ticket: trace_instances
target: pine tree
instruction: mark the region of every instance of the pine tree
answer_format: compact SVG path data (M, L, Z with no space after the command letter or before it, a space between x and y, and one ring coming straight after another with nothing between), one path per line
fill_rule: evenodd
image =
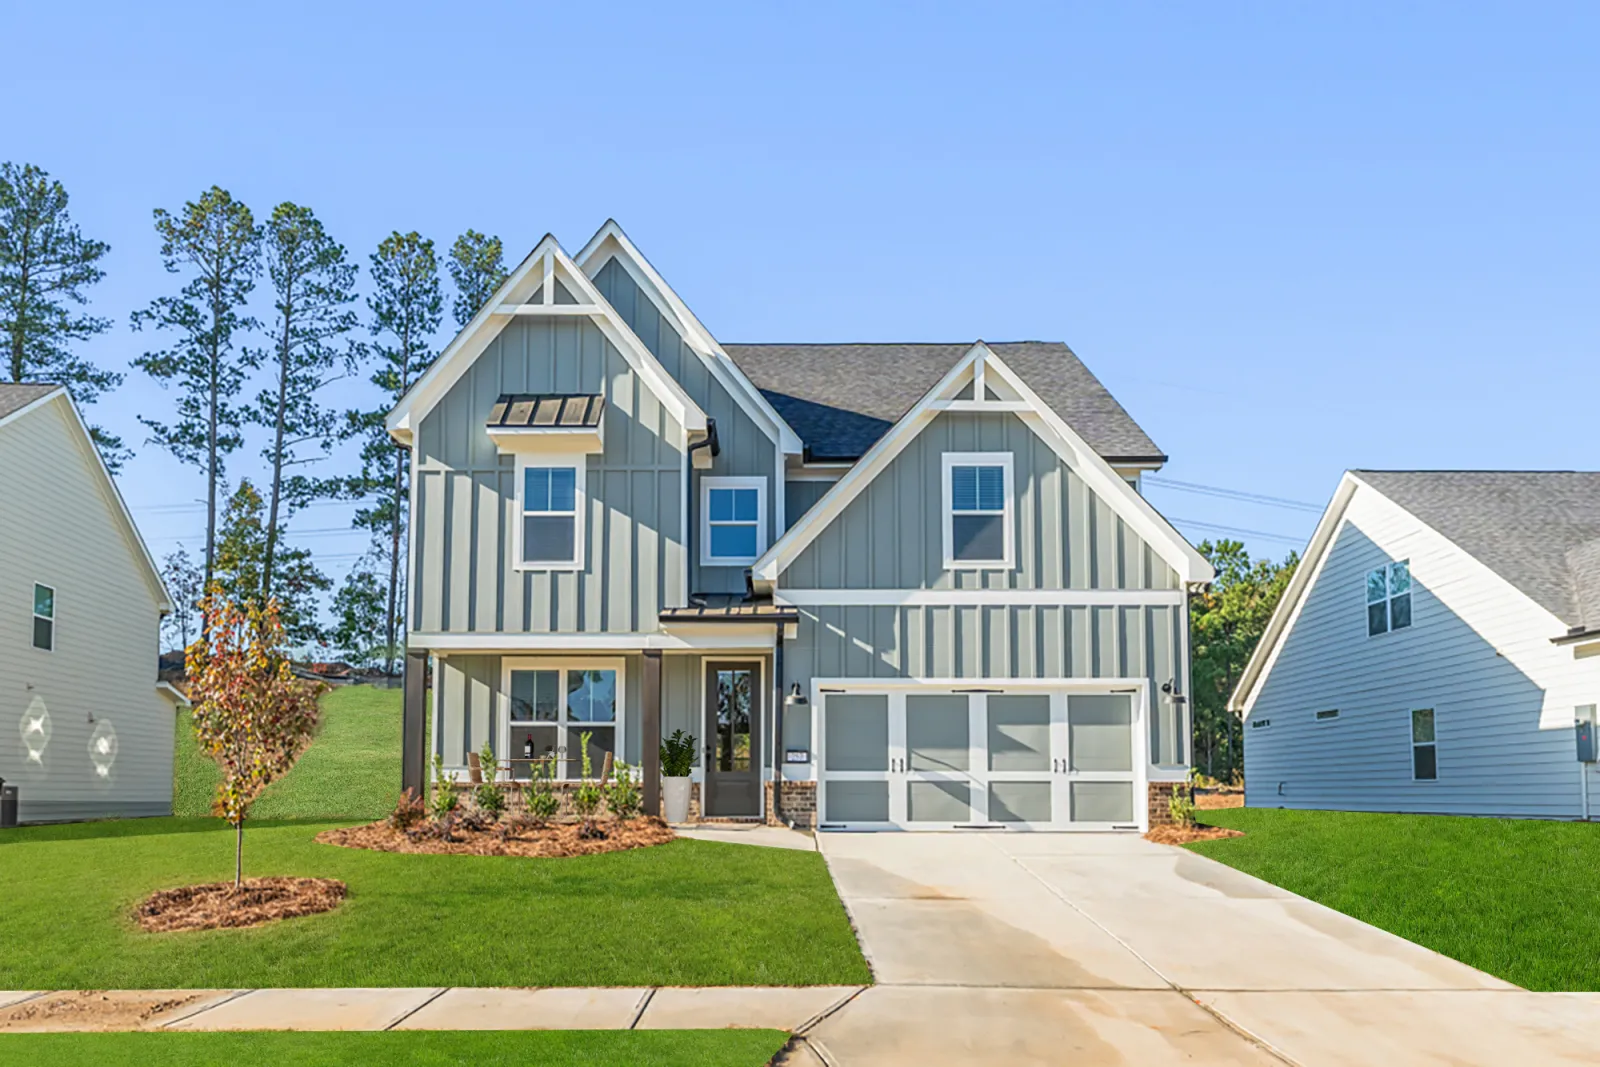
M333 599L334 627L330 638L343 659L355 665L364 666L375 658L390 655L383 645L386 623L386 587L376 572L364 563L359 563L350 572Z
M131 318L135 330L150 326L177 334L170 349L143 354L133 363L164 385L176 380L182 392L177 403L177 422L165 423L141 417L156 441L180 460L207 472L207 526L204 573L208 590L215 570L218 488L225 471L225 456L241 447L240 412L233 404L254 358L247 349L235 350L235 338L258 325L244 310L258 272L261 234L248 208L215 185L175 215L155 209L155 227L162 240L161 254L168 273L192 272L178 295L159 298Z
M185 548L181 546L164 558L162 569L162 579L173 601L173 611L161 620L168 639L177 639L180 648L187 648L195 629L195 616L204 593L202 575L190 558Z
M336 343L356 325L354 288L358 267L347 261L344 247L330 238L310 209L286 202L277 206L265 227L263 246L266 273L273 289L275 316L271 329L272 348L256 357L274 369L272 385L260 393L248 415L273 434L263 453L270 470L261 595L272 589L280 525L312 499L333 494L332 484L286 470L319 460L329 454L339 426L336 411L321 401L322 389L355 371L355 348ZM303 447L312 445L320 454L301 455Z
M281 546L271 586L267 586L263 578L268 532L264 523L265 504L261 495L247 478L242 480L227 501L218 533L215 576L207 591L215 591L236 604L263 608L274 598L288 639L300 646L325 639L317 619L318 596L332 587L332 582L316 568L308 549Z
M47 382L66 386L77 404L87 405L122 381L122 374L104 370L74 355L70 347L108 329L110 320L77 310L87 304L86 290L105 276L98 263L110 249L105 243L83 237L68 213L68 194L61 184L35 165L0 162L0 331L6 347L6 367L10 380ZM120 438L92 425L90 431L107 463L114 471L129 454Z
M346 412L347 435L362 438L362 472L347 481L349 494L371 501L355 513L354 526L371 531L375 540L387 534L388 576L385 627L385 670L392 674L404 599L401 590L401 564L409 488L406 452L389 437L385 425L386 415L434 360L432 341L442 318L442 294L433 242L414 232L390 234L370 258L374 294L368 298L376 364L370 380L383 392L383 406L371 410Z
M487 236L470 229L457 238L451 249L448 268L456 293L452 301L452 312L458 328L464 327L506 280L508 274L504 267L502 242L498 236Z

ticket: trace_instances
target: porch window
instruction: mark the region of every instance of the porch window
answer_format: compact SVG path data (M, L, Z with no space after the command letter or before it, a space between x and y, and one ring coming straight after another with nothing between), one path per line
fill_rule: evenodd
M1013 565L1013 510L1012 457L1011 453L946 453L943 457L943 523L944 565L948 568L1006 568Z
M618 669L573 665L510 670L507 690L509 699L508 750L504 758L511 761L513 779L529 778L534 759L556 758L559 778L579 779L582 768L581 734L591 732L589 747L592 776L599 776L607 753L618 753L621 699Z
M520 524L518 565L524 569L582 569L584 559L582 474L586 467L582 457L572 460L557 460L545 456L519 457Z
M33 591L32 646L37 649L53 652L54 640L54 588L35 583Z
M728 566L747 566L755 562L766 549L766 479L762 477L706 477L701 479L701 565Z
M1368 571L1366 584L1368 636L1375 636L1391 631L1409 627L1411 623L1411 585L1408 560L1402 560Z

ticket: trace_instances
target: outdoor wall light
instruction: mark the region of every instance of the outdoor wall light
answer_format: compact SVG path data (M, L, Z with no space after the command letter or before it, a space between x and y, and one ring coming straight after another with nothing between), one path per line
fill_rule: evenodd
M790 691L786 696L784 703L788 706L801 706L808 705L808 700L803 694L800 686L798 682L792 684Z

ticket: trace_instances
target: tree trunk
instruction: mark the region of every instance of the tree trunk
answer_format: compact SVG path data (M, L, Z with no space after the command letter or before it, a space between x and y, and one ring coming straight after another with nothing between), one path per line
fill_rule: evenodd
M236 834L236 867L234 888L237 893L242 887L242 855L243 833L243 817L235 824Z
M25 228L22 244L17 303L15 311L15 325L11 340L11 381L24 382L26 343L24 324L27 320L28 306L28 288L30 280L29 245L28 238L32 230Z
M292 301L285 299L284 328L280 351L280 370L275 417L274 442L272 456L272 479L262 576L261 601L264 606L271 595L274 560L278 529L282 477L284 426L290 355L290 343L293 308Z

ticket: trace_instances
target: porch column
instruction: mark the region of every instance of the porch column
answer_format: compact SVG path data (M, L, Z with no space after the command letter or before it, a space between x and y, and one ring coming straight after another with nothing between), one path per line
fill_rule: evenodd
M661 679L662 653L658 650L646 650L643 654L644 672L642 681L641 702L642 734L641 738L642 774L642 804L644 812L650 815L661 814L660 779L661 774L660 757L662 711L661 706Z
M405 656L403 689L402 760L402 789L414 789L418 796L422 795L425 783L427 742L425 726L425 713L427 656L425 652L408 651Z

